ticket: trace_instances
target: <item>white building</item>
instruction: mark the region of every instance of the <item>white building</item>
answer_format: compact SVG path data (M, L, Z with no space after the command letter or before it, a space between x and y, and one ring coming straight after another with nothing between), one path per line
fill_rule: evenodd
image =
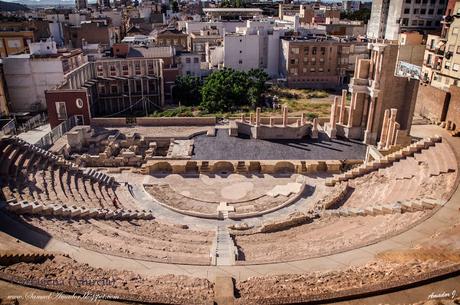
M178 57L178 65L180 69L181 73L181 75L188 75L193 76L202 77L204 73L201 69L201 56L202 55L193 53L187 52L182 52Z
M372 3L371 17L368 24L367 36L370 38L381 39L398 40L399 33L406 31L426 31L435 30L440 28L440 23L445 12L447 0L383 0L374 0Z
M224 39L224 59L223 66L242 71L246 71L259 68L264 70L271 76L275 77L279 75L279 65L280 37L285 33L287 29L275 28L275 22L271 20L267 21L247 21L246 27L237 28L235 33L225 34Z
M39 54L43 46L37 45L33 49L38 53L34 55L28 54L22 54L7 57L3 59L3 66L5 79L8 90L11 107L11 112L19 112L38 111L46 109L45 90L51 89L64 81L64 75L86 62L86 58L83 55L81 50L74 50L70 52L60 53Z

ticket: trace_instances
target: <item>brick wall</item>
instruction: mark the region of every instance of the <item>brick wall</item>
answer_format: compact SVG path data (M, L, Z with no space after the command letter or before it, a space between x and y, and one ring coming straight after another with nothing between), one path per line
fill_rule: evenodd
M64 102L66 106L65 106L67 115L66 118L69 118L75 115L80 115L83 119L83 124L89 125L91 119L88 98L85 90L62 90L56 91L50 90L52 91L45 91L45 95L47 107L49 122L52 129L67 119L58 119L57 104L59 102ZM77 99L81 99L81 102L77 103Z
M420 84L417 96L417 99L415 109L415 113L429 119L437 122L445 120L445 110L448 104L449 97L449 93L437 88L427 85Z

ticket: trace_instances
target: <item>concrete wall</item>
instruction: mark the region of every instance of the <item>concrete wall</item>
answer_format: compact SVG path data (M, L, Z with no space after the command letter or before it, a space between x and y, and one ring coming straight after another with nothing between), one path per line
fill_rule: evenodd
M257 35L226 35L224 38L224 67L232 68L236 70L243 71L247 71L251 69L255 69L259 68L260 52L260 42L261 36Z
M46 108L45 90L51 89L60 83L64 80L63 66L61 60L57 58L33 59L26 57L9 57L4 59L3 58L5 79L7 84L12 111L16 112L38 110L42 110Z

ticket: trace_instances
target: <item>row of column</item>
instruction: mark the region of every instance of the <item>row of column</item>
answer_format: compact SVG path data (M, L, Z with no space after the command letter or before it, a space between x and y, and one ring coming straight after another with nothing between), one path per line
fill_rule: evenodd
M397 144L398 137L400 126L400 124L396 122L397 113L397 109L394 108L390 109L385 109L382 129L379 143L378 144L378 149L382 150L386 149L390 149L392 147Z
M260 126L260 122L261 116L260 117L261 110L260 106L256 108L255 117L253 113L250 113L249 122L249 123L254 125L256 126ZM285 127L288 125L288 107L286 106L282 106L282 126ZM301 113L301 118L296 121L298 127L302 126L306 124L306 118L304 113ZM274 118L270 116L270 126L274 126ZM245 122L245 115L241 113L241 118L239 119L243 122Z

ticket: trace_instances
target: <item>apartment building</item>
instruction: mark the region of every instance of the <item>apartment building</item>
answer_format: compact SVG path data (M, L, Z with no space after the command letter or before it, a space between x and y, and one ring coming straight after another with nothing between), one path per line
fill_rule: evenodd
M354 71L356 60L363 58L368 58L368 54L367 43L357 42L352 42L339 39L286 37L281 39L281 60L280 69L281 75L286 79L287 87L300 88L336 88L348 83L350 74Z
M188 39L188 50L189 50L200 55L202 62L206 61L206 45L211 46L217 46L222 44L223 38L216 26L211 26L209 27L204 27L199 31L190 33Z
M372 3L371 17L369 21L367 34L369 38L380 39L397 40L399 33L407 31L421 31L425 33L429 33L440 29L441 22L447 5L447 0L374 0Z
M0 57L5 57L26 52L28 49L28 41L34 42L44 38L48 38L50 34L47 21L43 20L16 20L5 18L0 19L1 24L0 29Z
M99 20L85 21L76 27L69 24L64 25L63 28L64 44L72 48L82 48L86 43L91 44L99 44L105 47L109 47L120 41L120 29L110 24L107 19Z
M45 92L50 124L56 126L70 117L76 115L83 124L89 124L92 117L101 116L121 115L131 113L142 114L146 115L164 105L162 60L145 58L123 58L119 59L104 59L87 63L67 74L64 82L58 86Z
M81 50L75 49L70 51L64 50L57 50L56 45L49 41L47 46L36 47L32 45L31 50L41 50L31 54L26 54L12 55L3 59L4 70L4 74L9 94L9 100L12 112L24 112L46 110L46 101L44 91L50 89L64 81L65 75L85 63L86 59Z
M426 47L423 60L421 84L418 94L416 112L420 115L427 118L436 123L441 123L454 134L460 133L460 0L453 5L449 2L444 20L442 33L440 36L434 35L429 35L426 42Z
M242 71L247 71L251 69L263 69L271 76L277 77L279 74L280 38L288 29L275 28L273 21L247 21L246 27L237 27L236 33L226 33L224 37L223 50L223 66Z
M188 40L188 35L174 28L166 28L161 30L157 31L153 34L155 45L160 46L173 46L177 51L187 50Z

